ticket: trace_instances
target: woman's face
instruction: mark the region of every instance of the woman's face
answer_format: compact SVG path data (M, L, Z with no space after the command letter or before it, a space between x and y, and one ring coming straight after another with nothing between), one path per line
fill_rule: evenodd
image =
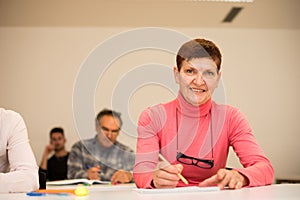
M179 86L179 90L182 95L187 102L195 106L198 106L208 101L211 97L215 89L218 85L221 76L221 72L218 72L216 63L212 59L208 57L202 58L195 58L188 61L183 61L179 72L177 67L174 67L174 74L176 82Z

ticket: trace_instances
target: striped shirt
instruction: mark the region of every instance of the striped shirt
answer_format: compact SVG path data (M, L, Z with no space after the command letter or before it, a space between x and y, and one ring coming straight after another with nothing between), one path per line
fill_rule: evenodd
M88 178L88 174L87 172L89 168L99 165L101 172L99 175L101 180L105 181L109 181L114 173L119 170L132 171L134 166L135 154L132 149L117 141L116 140L115 144L108 148L104 147L99 143L97 135L94 138L76 142L72 147L68 160L68 178L71 179L84 178Z

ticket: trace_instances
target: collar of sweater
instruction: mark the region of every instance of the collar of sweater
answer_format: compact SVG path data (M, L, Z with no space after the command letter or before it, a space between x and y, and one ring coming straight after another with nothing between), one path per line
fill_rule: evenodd
M198 106L195 106L187 102L183 97L179 91L176 101L176 106L179 112L184 115L190 117L197 118L206 116L210 111L212 106L212 100L211 98L205 103Z

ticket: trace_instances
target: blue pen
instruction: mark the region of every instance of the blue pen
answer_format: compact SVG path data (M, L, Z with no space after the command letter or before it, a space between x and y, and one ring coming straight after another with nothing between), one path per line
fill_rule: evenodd
M67 196L70 194L66 193L48 193L34 192L29 192L28 191L27 196L46 196L50 195L61 196Z
M27 196L46 196L46 194L45 193L33 192L29 192L28 191Z
M86 169L90 169L92 166L93 165L87 164L85 165ZM99 172L99 176L103 175L103 173L101 169Z
M92 166L88 164L85 165L86 169L88 169L92 167Z

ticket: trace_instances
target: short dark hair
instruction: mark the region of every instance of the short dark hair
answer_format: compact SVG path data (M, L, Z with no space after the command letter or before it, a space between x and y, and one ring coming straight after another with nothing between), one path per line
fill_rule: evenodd
M64 135L64 131L63 128L59 127L55 127L51 129L50 133L50 137L51 137L53 133L62 133L60 134Z
M176 62L178 70L179 71L180 71L182 63L184 60L189 61L195 58L200 58L209 57L216 63L218 71L219 71L221 67L222 57L221 53L218 47L211 41L204 39L193 39L183 44L180 48L177 54L176 58Z
M99 112L97 116L95 122L96 120L96 125L97 125L103 116L108 116L106 115L114 117L118 119L120 123L120 127L118 128L121 128L123 123L121 117L121 113L116 111L104 108L104 109Z

